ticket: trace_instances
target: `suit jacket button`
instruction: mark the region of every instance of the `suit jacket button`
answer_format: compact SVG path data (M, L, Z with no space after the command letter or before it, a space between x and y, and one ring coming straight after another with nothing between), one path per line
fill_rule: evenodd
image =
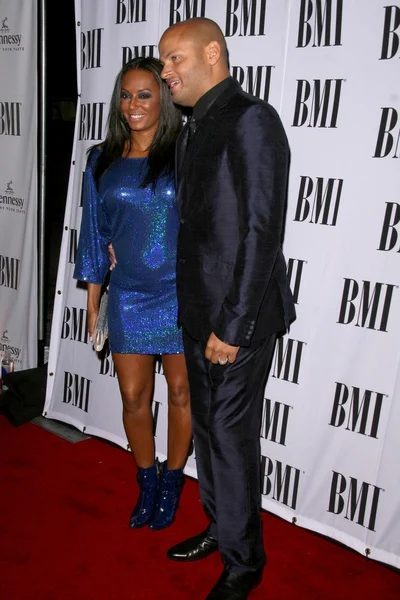
M186 260L187 259L179 259L178 262L182 264L185 264Z
M181 224L184 224L185 223L185 219L181 218L180 221Z

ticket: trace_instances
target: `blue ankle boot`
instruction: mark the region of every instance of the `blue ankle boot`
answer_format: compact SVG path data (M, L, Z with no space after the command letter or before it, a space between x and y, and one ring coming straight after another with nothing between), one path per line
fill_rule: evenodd
M157 500L158 484L158 477L157 466L154 465L150 468L138 468L137 478L140 488L139 497L135 507L130 516L130 528L139 528L148 524L153 515Z
M167 461L165 461L162 466L160 475L157 502L152 519L150 521L149 528L152 530L159 530L167 527L173 523L178 505L184 481L183 469L171 470L167 468Z

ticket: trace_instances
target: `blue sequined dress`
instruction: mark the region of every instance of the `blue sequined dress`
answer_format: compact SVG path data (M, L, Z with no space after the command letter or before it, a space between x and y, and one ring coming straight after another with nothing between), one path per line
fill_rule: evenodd
M74 279L102 285L109 270L108 242L112 242L118 262L110 277L108 304L109 342L111 351L118 353L149 354L171 354L183 352L182 336L178 326L178 313L176 291L176 249L179 221L175 198L174 181L169 177L162 177L158 181L154 192L150 186L143 189L139 187L147 168L147 158L127 158L119 160L104 173L97 191L93 173L100 149L93 149L89 156L84 178L82 223L74 273Z

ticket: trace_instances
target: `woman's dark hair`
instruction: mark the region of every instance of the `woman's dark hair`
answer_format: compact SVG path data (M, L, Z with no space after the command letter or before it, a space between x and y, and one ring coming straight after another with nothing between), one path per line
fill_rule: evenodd
M174 168L175 148L175 141L182 127L181 111L173 104L171 95L166 82L161 79L162 63L157 59L140 57L127 62L117 75L111 99L108 120L108 129L106 138L102 145L102 151L96 163L94 175L97 187L102 176L109 167L123 156L127 145L130 150L131 140L131 129L121 114L120 105L121 83L125 74L132 70L144 70L152 74L160 89L160 117L158 129L149 150L147 165L147 172L142 182L141 187L151 184L155 186L157 180L161 175L172 172Z

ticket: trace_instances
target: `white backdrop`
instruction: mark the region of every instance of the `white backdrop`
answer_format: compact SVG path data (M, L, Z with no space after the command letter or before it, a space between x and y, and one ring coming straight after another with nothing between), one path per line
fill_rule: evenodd
M292 154L285 246L291 285L296 299L298 318L289 332L277 345L265 397L262 432L263 506L273 513L337 540L373 558L400 567L400 480L399 475L400 369L400 291L400 213L399 182L400 89L398 75L400 20L400 3L371 0L209 0L76 0L79 103L53 322L45 414L127 447L121 420L121 404L111 356L98 357L88 342L86 331L86 293L72 278L81 214L81 186L87 148L103 138L110 96L115 76L125 60L140 54L157 54L158 37L171 23L193 16L206 16L218 21L228 40L232 74L242 83L244 89L270 101L280 112L288 135ZM166 451L166 388L163 374L156 374L155 402L157 449L162 458ZM195 476L195 457L189 457L187 473Z
M35 367L37 363L37 4L35 0L2 0L0 8L0 76L1 85L0 98L0 310L0 358L9 348L17 370Z

